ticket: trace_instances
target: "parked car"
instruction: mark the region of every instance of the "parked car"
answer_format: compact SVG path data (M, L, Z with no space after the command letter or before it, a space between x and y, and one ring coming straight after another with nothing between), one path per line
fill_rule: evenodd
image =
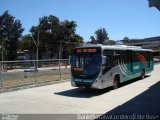
M34 67L30 67L30 68L24 70L24 72L38 72L38 69Z

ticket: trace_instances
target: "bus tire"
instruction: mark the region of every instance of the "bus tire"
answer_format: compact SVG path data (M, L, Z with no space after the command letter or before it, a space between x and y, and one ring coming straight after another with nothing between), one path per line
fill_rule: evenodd
M119 74L118 76L117 74L114 78L113 85L113 89L115 89L119 88L120 80Z
M141 74L141 79L144 79L145 77L145 71L146 70L142 69Z

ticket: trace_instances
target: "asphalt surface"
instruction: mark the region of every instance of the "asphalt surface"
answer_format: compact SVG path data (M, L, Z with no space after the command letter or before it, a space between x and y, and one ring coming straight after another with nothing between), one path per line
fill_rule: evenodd
M21 114L40 114L37 116L33 115L24 115L24 118L30 117L30 118L39 120L53 118L58 119L74 119L80 117L79 114L100 114L102 117L108 115L115 114L130 114L155 115L160 114L160 64L156 64L153 72L145 78L143 80L135 79L129 82L122 84L120 88L115 90L109 88L102 90L87 90L83 89L75 88L71 86L70 82L66 82L44 86L16 91L4 93L0 93L0 113ZM66 114L71 114L67 118ZM50 116L45 114L51 114ZM158 116L152 116L155 117L160 117Z

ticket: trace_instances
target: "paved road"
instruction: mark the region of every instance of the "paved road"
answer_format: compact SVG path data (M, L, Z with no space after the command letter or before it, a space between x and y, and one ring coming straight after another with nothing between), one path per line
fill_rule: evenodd
M126 113L131 114L135 113L140 114L138 113L147 114L145 113L155 114L160 113L160 65L155 65L154 71L149 76L142 80L134 80L129 83L123 84L123 86L116 90L113 90L109 88L104 90L87 90L71 87L70 82L66 82L62 83L27 89L0 94L0 113L9 113L24 114L28 113L37 114L43 113L44 114L70 114L93 113L97 113L106 115L109 114L117 114Z

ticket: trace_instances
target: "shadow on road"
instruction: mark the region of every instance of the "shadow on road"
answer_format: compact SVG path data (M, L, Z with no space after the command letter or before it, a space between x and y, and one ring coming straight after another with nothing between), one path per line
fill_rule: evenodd
M115 114L113 115L135 114L145 114L160 115L160 82L158 82L152 86L148 88L149 89L145 91L132 99L125 103L117 107L101 116L101 118L102 118L108 115ZM99 120L98 118L97 120Z
M104 89L100 90L96 89L85 89L77 88L64 91L56 93L53 94L60 95L70 97L84 98L88 98L101 95L106 93L112 90L112 87L111 87ZM136 82L140 79L138 78L128 81L125 82L120 85L122 87L129 84ZM150 76L145 76L148 77Z
M85 89L77 88L69 90L64 91L57 93L53 93L55 94L65 96L71 97L84 98L88 98L101 95L105 93L110 91L111 89L111 87L101 90L91 89Z

